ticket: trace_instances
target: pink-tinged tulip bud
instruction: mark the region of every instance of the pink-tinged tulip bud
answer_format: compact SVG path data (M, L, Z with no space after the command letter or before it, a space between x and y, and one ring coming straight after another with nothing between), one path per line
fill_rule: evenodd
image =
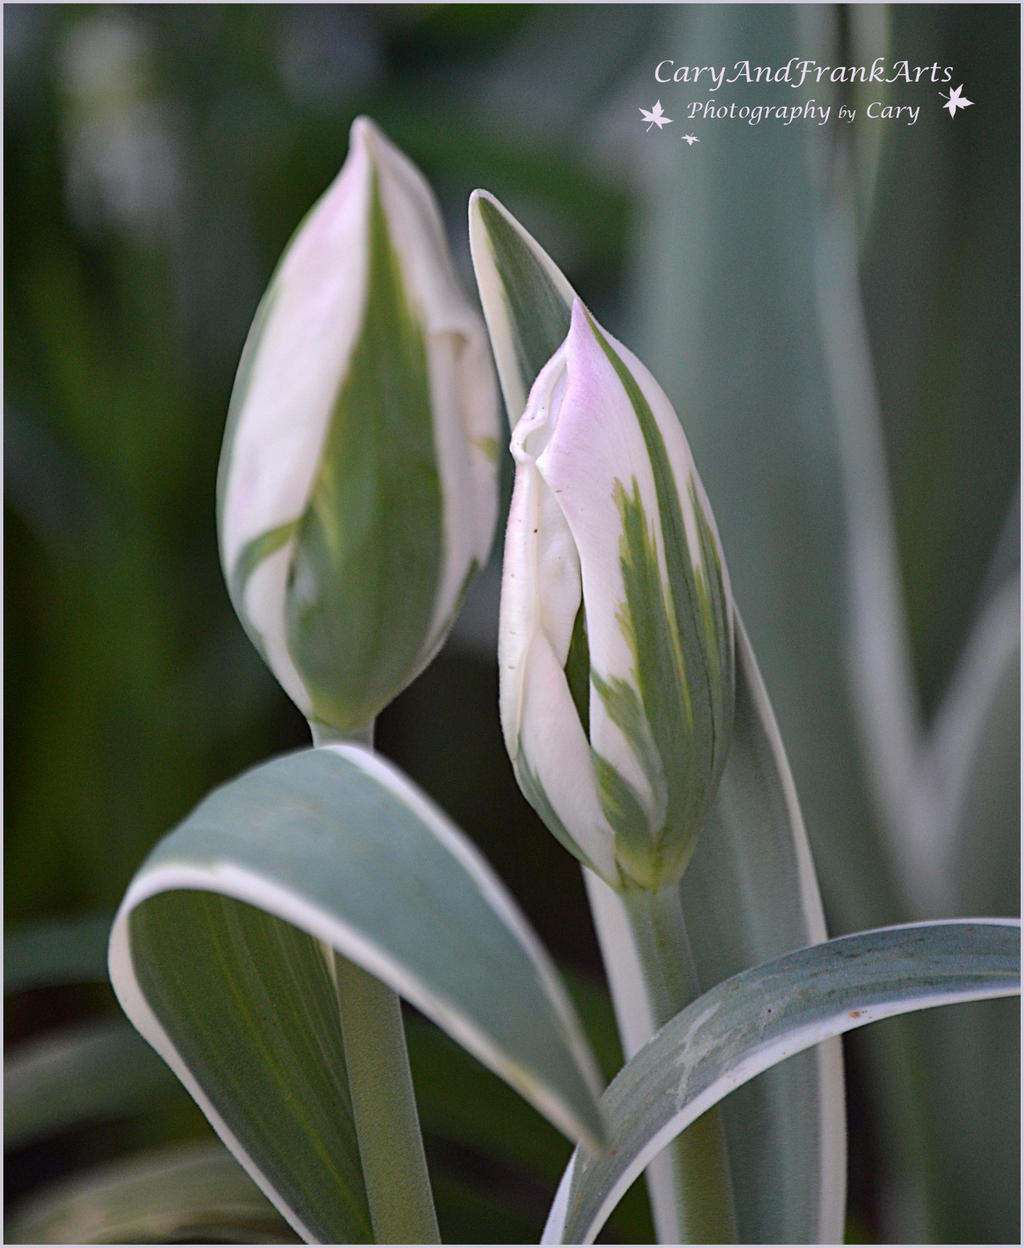
M336 179L302 222L281 260L248 335L232 397L218 483L219 546L230 595L247 632L290 697L326 736L363 729L435 655L454 621L469 580L488 555L497 514L497 390L483 321L457 283L435 199L420 172L368 119L353 123L349 156Z
M658 890L680 879L708 813L728 751L733 713L734 607L717 531L681 425L661 388L637 357L599 328L579 301L574 301L568 337L538 375L512 439L516 478L506 538L499 649L502 727L522 790L560 841L613 886Z

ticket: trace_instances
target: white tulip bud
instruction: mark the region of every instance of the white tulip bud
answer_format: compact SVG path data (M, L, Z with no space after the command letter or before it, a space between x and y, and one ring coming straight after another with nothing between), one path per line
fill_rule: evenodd
M681 878L717 788L732 733L734 620L730 587L715 525L680 422L659 385L635 356L597 326L579 300L574 301L568 337L537 377L511 441L517 474L506 536L499 649L502 724L506 743L522 790L560 841L617 890L634 885L655 892Z
M364 728L432 659L451 627L472 574L487 559L497 514L498 393L482 320L456 281L438 207L425 179L370 121L360 118L352 125L349 156L336 179L306 217L282 257L250 330L233 390L218 480L218 517L221 557L232 601L247 632L285 690L315 727L340 735Z

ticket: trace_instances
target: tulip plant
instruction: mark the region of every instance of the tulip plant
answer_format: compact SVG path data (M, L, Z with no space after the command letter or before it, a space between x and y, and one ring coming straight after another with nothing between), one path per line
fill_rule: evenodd
M836 1242L844 1235L845 1125L839 1033L909 1009L1019 992L1019 926L1010 920L940 921L827 938L815 874L782 741L732 591L714 516L673 404L638 358L599 324L544 250L492 196L477 191L470 204L470 241L485 321L458 286L436 203L423 177L369 120L356 121L343 170L295 233L254 318L232 397L217 489L220 548L229 594L247 634L311 727L312 747L262 764L213 793L153 851L126 893L110 938L110 974L126 1014L182 1080L229 1149L300 1236L311 1242L438 1242L399 1001L405 998L548 1117L574 1146L543 1233L545 1243L591 1242L628 1186L644 1171L659 1242ZM510 423L515 479L505 537L499 648L501 724L516 780L552 834L581 863L627 1062L607 1088L554 963L472 841L372 747L374 718L436 656L491 545L498 512L499 410L492 354Z

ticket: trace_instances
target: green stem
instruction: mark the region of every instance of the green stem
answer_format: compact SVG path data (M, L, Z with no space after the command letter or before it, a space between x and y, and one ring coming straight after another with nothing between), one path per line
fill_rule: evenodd
M313 740L314 746L319 747L334 744L343 744L362 745L373 750L375 720L363 727L343 734L322 721L311 719L307 720Z
M375 1239L379 1243L440 1243L408 1060L400 1004L395 992L355 964L336 954L334 968L354 1118Z
M436 1244L440 1239L409 1063L400 1002L395 992L361 967L328 949L338 1003L353 1114L375 1242ZM310 722L315 746L341 741L373 748L373 723L342 738L320 723Z
M666 1182L671 1187L674 1209L659 1208L660 1201L652 1202L661 1242L700 1244L738 1242L723 1119L717 1105L695 1121L671 1144L659 1162ZM621 895L624 913L629 923L655 1031L700 994L683 915L678 887L672 886L655 893L632 887ZM674 1227L665 1226L671 1216Z

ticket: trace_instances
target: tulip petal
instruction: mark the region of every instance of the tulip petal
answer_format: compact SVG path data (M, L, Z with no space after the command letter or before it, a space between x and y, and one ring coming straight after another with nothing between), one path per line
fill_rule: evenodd
M442 219L431 190L416 166L367 119L359 118L352 127L365 135L379 176L379 190L390 237L411 301L421 312L425 339L436 459L440 478L443 520L442 559L433 614L421 666L428 662L447 634L473 573L487 561L497 520L498 406L496 381L487 339L478 312L459 286L449 255Z
M715 792L727 749L733 697L733 635L728 579L683 432L667 399L635 358L601 331L576 300L566 341L538 377L512 440L519 478L530 475L530 489L542 500L530 522L541 531L557 529L563 542L569 537L581 578L591 686L585 730L593 753L590 769L572 768L575 789L595 792L614 835L617 861L640 886L656 890L682 874ZM539 612L556 570L519 565L523 552L515 543L506 546L507 591L517 594L517 615L530 615L518 600L535 595ZM579 603L575 598L559 607L554 652L563 670L555 679L568 733L579 717L568 712L572 693L565 667ZM524 736L533 767L553 764ZM512 682L505 682L502 701L517 696Z
M564 276L542 248L489 192L476 190L470 198L470 243L479 289L511 427L515 426L524 411L530 386L552 354L552 344L563 341L568 331L574 292Z
M300 516L306 504L336 395L363 313L366 285L366 235L371 169L365 143L354 133L349 156L337 177L303 221L275 271L247 341L229 413L229 433L222 456L223 498L219 516L222 558L229 577L246 543Z
M441 491L435 454L430 392L422 323L408 296L375 179L371 195L368 290L363 322L331 420L313 489L301 519L291 565L286 612L288 647L310 690L314 717L344 731L368 722L420 666L420 652L433 620L435 591L440 574L443 529Z
M593 785L578 784L578 775L590 773L590 747L564 671L581 602L579 561L569 527L525 445L548 435L543 422L553 396L559 392L564 369L556 355L539 377L536 390L545 400L522 422L516 452L520 460L506 535L499 648L502 722L506 745L525 794L560 841L610 883L618 882L608 827Z

